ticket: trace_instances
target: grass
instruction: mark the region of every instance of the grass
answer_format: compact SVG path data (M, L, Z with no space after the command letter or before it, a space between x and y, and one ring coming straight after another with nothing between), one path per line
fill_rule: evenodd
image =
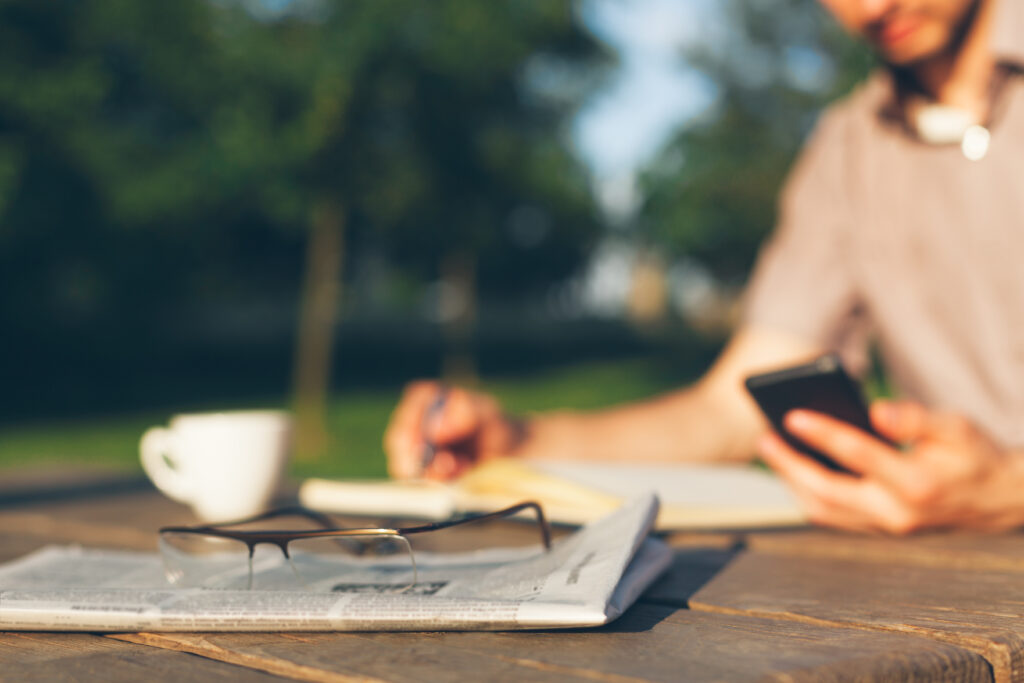
M117 469L128 472L138 471L138 439L149 426L166 423L170 413L140 413L26 424L0 427L0 469L69 464ZM596 408L661 392L684 383L684 374L679 367L668 367L651 359L583 364L518 378L496 378L482 382L482 388L497 395L509 410L515 412L543 411L558 408ZM385 461L381 443L382 434L401 391L391 390L344 391L334 395L329 406L329 429L332 435L331 451L324 459L314 462L293 462L291 468L293 476L377 477L385 475ZM254 406L193 405L172 412L225 409Z

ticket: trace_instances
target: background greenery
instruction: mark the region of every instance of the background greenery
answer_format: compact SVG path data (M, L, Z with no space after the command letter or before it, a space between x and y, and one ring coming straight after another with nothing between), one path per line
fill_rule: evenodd
M43 466L72 461L99 467L132 470L138 467L138 439L146 428L166 421L166 411L154 411L96 419L67 419L35 422L7 428L0 432L0 467ZM616 402L639 399L671 388L689 377L681 376L677 365L649 360L635 360L578 365L545 373L488 382L484 388L495 393L511 410L525 412L569 407L596 408ZM332 398L329 408L329 425L335 441L332 457L316 462L293 462L291 472L296 477L315 476L382 477L386 473L381 451L382 434L399 394L392 390L339 391ZM190 409L204 409L202 405L191 405Z
M715 89L715 105L680 130L641 176L639 210L625 219L605 215L568 135L573 118L614 72L616 57L580 20L587 0L290 0L176 0L167 4L121 0L0 0L0 416L0 466L72 460L130 467L141 430L177 411L295 404L303 364L322 380L327 450L297 473L382 474L381 431L404 381L459 369L520 411L605 405L677 386L695 376L713 356L726 330L701 335L675 310L647 323L555 305L604 241L626 242L660 254L665 262L697 263L727 292L740 286L774 215L774 199L787 167L823 104L849 89L872 65L864 50L843 38L813 0L724 1L715 5L726 31L678 58ZM446 313L443 293L462 306Z

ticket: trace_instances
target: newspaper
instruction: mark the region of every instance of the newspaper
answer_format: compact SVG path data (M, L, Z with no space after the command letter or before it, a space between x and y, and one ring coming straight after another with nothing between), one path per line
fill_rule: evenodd
M352 560L339 584L337 572L318 576L301 593L287 577L292 572L281 553L270 554L254 568L256 590L238 590L237 567L215 578L213 583L227 588L176 588L166 581L160 556L154 553L88 549L75 546L50 546L0 567L0 630L123 631L365 631L546 629L597 626L615 620L669 565L672 553L664 543L647 536L659 508L655 494L633 499L615 512L556 542L548 552L540 548L509 548L446 554L416 553L418 576L413 588L396 592L409 566L378 560Z

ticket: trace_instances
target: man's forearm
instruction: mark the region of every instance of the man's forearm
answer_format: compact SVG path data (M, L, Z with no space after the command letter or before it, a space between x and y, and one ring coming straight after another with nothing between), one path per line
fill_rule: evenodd
M639 403L590 413L574 412L551 413L527 419L524 428L524 440L515 455L530 459L575 459L601 461L702 462L746 461L752 457L755 440L761 425L757 416L748 414L725 400L718 400L709 388L697 386Z
M753 457L755 441L766 424L742 385L744 377L752 373L807 360L821 352L819 347L786 333L747 327L739 331L703 378L691 387L642 402L590 413L574 412L550 413L524 420L521 444L512 453L525 458L676 462L743 462Z

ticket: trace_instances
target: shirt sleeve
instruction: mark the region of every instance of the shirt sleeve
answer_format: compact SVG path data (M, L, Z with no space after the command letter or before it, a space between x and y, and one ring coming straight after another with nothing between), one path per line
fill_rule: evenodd
M793 168L780 196L778 220L775 231L761 250L745 295L743 318L745 324L790 333L812 343L849 354L861 354L864 349L850 348L850 342L865 338L849 243L852 218L843 176L845 146L849 143L842 110L831 109L824 114Z

